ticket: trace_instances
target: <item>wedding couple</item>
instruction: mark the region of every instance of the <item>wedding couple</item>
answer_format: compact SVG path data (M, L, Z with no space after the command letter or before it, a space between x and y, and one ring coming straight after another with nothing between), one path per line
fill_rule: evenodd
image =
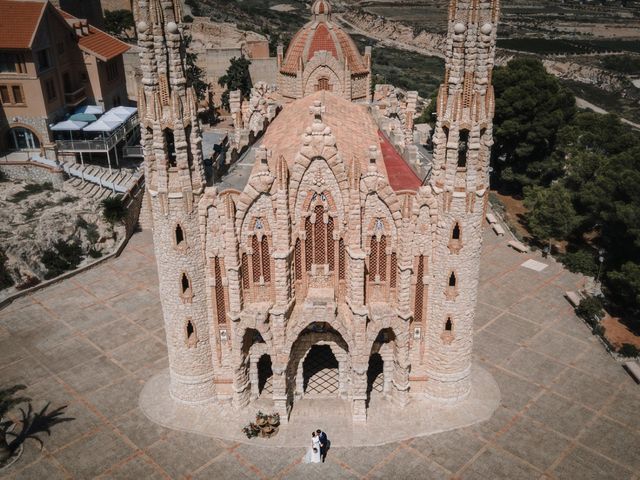
M325 460L328 448L328 442L327 435L319 429L312 433L312 439L311 446L307 453L305 457L305 463L315 463L324 462Z

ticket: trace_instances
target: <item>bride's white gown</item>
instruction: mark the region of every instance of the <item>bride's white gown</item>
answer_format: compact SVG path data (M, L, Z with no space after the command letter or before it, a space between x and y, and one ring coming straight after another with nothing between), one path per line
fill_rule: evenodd
M317 436L312 438L312 445L309 449L304 459L305 463L320 463L321 461L320 446L320 442ZM314 451L315 448L315 453Z

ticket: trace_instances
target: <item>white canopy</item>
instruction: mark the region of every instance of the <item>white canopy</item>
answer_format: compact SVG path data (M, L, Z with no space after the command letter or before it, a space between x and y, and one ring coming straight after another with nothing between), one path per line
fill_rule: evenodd
M120 106L112 109L106 112L104 116L115 117L125 121L137 112L137 108L133 107L128 107Z
M97 105L87 105L85 106L81 106L76 109L74 113L84 113L98 115L103 113L105 109L101 106Z
M77 131L88 125L88 122L69 120L65 120L67 121L60 122L51 127L51 131Z
M84 131L93 132L110 132L114 130L122 124L122 121L118 121L115 119L109 119L104 116L95 122L94 122L83 128Z

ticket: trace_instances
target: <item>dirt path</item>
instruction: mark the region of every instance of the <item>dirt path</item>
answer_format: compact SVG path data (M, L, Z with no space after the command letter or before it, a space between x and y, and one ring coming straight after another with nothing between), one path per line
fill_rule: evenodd
M608 114L609 112L589 102L582 98L576 97L576 103L579 108L588 109L593 111L596 113L604 114ZM635 123L624 118L620 117L620 119L623 123L627 124L636 129L640 130L640 124Z

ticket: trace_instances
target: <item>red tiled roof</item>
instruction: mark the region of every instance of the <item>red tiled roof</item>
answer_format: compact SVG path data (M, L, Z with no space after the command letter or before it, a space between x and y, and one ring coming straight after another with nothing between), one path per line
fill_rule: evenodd
M301 59L309 61L317 51L326 50L341 63L345 63L345 58L351 72L356 74L368 72L368 69L354 42L348 34L334 23L323 22L317 23L311 22L304 26L293 38L287 50L281 69L283 73L295 74Z
M26 49L30 48L36 31L48 2L34 1L24 1L0 0L0 48L5 49Z
M78 41L80 49L98 58L103 61L108 61L128 51L131 47L127 44L104 32L98 29L93 26L89 25L88 34L83 36L79 37ZM65 11L58 9L62 16L73 26L73 20L81 21Z
M338 55L335 43L326 25L322 22L315 31L310 44L308 53L307 60L311 60L317 51L328 51L333 57L337 59Z
M384 135L378 130L378 134L380 141L380 145L390 186L394 191L409 190L415 191L422 185L422 181L395 149Z

